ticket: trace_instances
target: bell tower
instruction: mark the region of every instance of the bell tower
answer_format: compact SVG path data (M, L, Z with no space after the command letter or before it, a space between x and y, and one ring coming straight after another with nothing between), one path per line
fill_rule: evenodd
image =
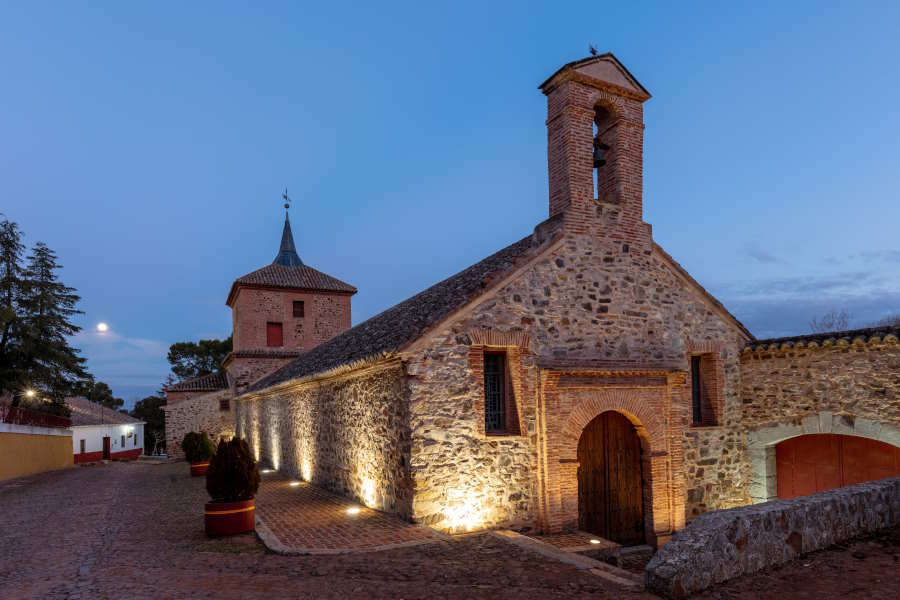
M649 238L650 227L643 222L642 205L643 104L651 95L611 53L595 54L591 56L565 65L539 86L548 101L547 127L548 135L549 200L550 217L563 213L566 228L572 232L619 237L636 243Z

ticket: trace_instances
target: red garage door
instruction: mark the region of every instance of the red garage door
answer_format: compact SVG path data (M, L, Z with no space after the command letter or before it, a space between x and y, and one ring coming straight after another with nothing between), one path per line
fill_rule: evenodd
M784 499L807 495L817 492L862 482L900 475L900 448L881 442L860 437L832 434L803 435L780 443L776 447L776 461L778 497Z

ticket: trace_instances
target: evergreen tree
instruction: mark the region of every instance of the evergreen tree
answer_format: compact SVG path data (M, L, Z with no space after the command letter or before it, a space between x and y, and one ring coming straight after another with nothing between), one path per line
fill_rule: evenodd
M28 257L23 298L20 303L22 326L22 368L32 385L42 390L53 400L59 401L71 392L77 381L88 376L84 366L86 360L78 355L78 350L69 345L68 338L82 329L70 321L74 316L82 313L75 307L80 298L75 291L58 280L56 273L61 267L57 262L57 257L45 244L38 242Z
M21 321L19 317L19 310L25 284L24 273L21 264L24 248L21 231L16 223L4 219L0 224L0 393L6 391L15 392L24 387L27 383L21 370Z
M210 339L197 342L179 342L171 345L167 357L173 373L181 380L188 379L221 371L223 361L232 350L232 335L224 340Z

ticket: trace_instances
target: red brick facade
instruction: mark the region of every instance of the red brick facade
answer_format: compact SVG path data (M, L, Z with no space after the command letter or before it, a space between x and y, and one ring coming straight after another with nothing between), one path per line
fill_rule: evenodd
M607 411L618 411L632 422L640 439L642 450L642 469L644 476L644 516L647 541L653 544L666 539L685 524L685 485L684 481L682 441L684 406L681 400L685 374L678 371L656 370L554 370L543 371L538 421L545 467L540 474L545 491L540 509L540 522L542 530L557 531L576 528L578 523L578 443L584 429L595 417Z
M233 316L233 346L235 352L267 349L266 323L282 323L283 345L278 349L306 351L349 328L351 323L351 295L313 291L270 288L240 287L231 305ZM294 316L294 302L303 302L303 316Z

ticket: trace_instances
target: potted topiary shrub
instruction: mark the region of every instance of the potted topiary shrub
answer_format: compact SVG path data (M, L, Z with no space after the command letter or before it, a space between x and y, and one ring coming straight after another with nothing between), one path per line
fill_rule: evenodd
M221 440L210 462L206 475L206 488L212 500L205 505L205 528L207 535L214 536L229 535L253 531L255 526L254 515L255 511L254 498L260 484L260 475L256 461L252 457L249 447L245 441L236 437L229 441Z
M190 472L192 476L201 476L206 474L211 458L214 452L213 444L206 433L188 432L184 437L181 445L186 459L190 464Z

